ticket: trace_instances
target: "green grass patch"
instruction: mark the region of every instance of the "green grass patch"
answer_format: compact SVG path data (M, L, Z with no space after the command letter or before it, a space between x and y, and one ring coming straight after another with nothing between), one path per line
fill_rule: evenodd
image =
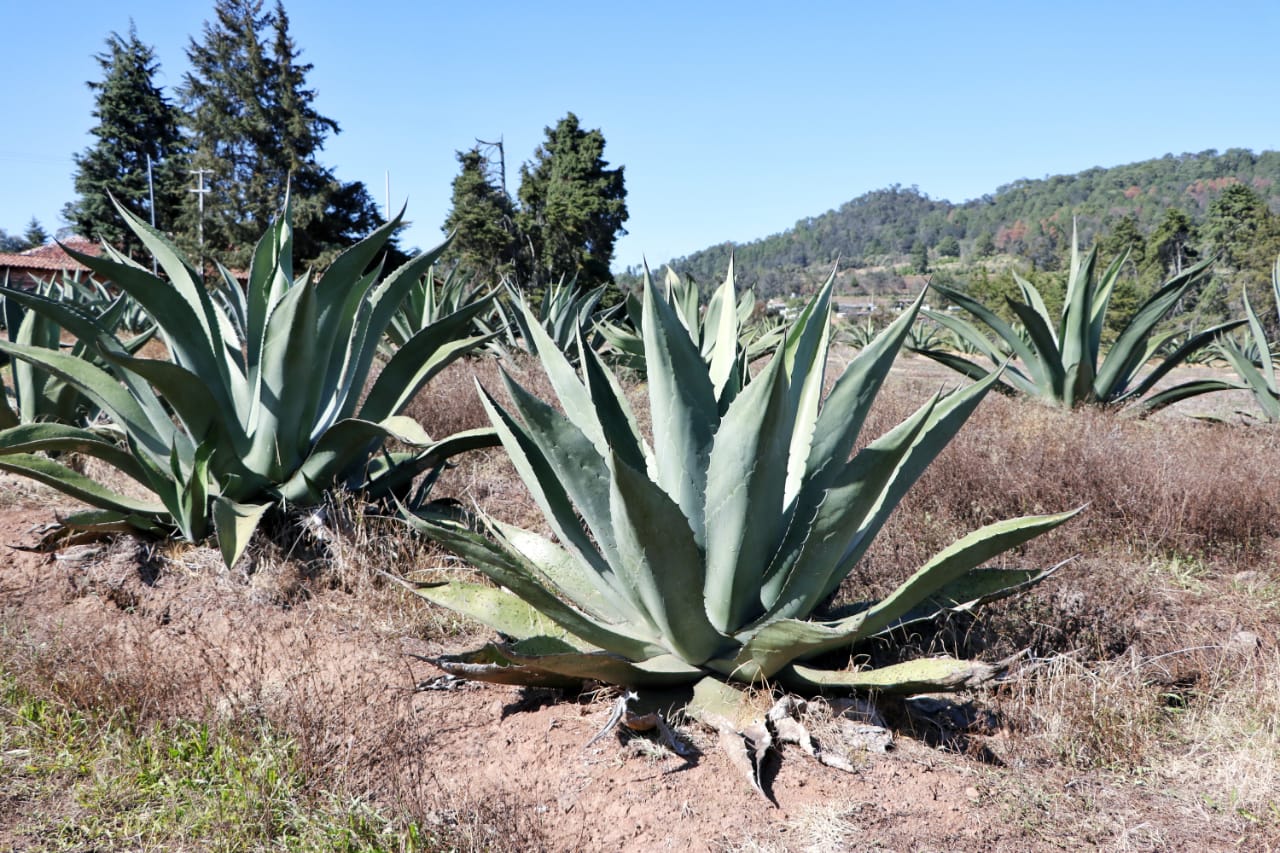
M244 721L219 723L184 722L138 727L121 713L87 713L32 694L7 674L0 674L0 802L8 804L0 821L0 838L49 850L123 849L142 850L198 849L211 851L280 850L388 851L452 848L453 844L410 823L399 824L368 802L344 798L315 784L299 770L294 743L263 725Z

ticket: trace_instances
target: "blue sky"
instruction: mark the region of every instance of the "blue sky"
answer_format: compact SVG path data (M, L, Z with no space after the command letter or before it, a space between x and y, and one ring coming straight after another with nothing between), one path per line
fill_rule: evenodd
M899 182L953 202L978 197L1014 180L1214 148L1273 149L1280 145L1280 52L1275 48L1280 2L1078 2L1073 4L900 2L684 3L473 3L289 0L291 31L312 71L317 108L343 127L321 155L343 180L364 180L381 204L388 170L393 208L408 202L408 245L426 248L439 240L457 164L454 153L479 139L505 138L511 191L544 132L569 110L606 135L606 160L625 166L630 218L616 253L616 269L647 258L654 265L724 240L745 241L777 232L871 190ZM0 229L20 234L34 214L50 232L61 226L59 211L73 196L71 155L90 146L93 100L84 82L100 76L94 57L111 31L127 32L131 17L161 63L160 84L175 87L187 67L185 48L213 12L213 0L131 0L122 4L68 0L50 7L22 2L5 11L7 43L0 55L6 117L0 137Z

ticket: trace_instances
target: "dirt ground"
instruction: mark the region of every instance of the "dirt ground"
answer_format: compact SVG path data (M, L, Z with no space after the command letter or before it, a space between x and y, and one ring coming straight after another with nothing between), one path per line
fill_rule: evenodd
M395 586L358 583L301 584L283 568L262 560L253 574L225 570L212 549L151 543L130 537L43 553L32 549L59 514L71 508L55 493L0 473L0 639L28 650L53 679L153 719L254 713L287 730L320 768L355 795L425 823L478 825L478 849L551 850L861 851L1272 850L1273 831L1205 799L1194 785L1171 785L1133 773L1034 760L1008 745L1017 722L1001 714L1001 689L970 697L982 723L940 735L945 718L898 722L889 752L855 757L855 774L822 766L792 746L773 756L765 774L772 803L752 790L706 730L682 724L677 732L694 750L688 759L664 753L643 737L611 734L587 745L607 721L616 694L584 696L445 680L423 657L475 647L483 638L473 626L453 624ZM43 850L41 839L23 832L24 803L0 803L0 850ZM955 377L922 359L910 359L902 369L948 385Z
M62 649L69 672L93 670L109 691L113 679L132 682L120 695L138 696L138 679L155 681L154 702L179 715L262 707L291 714L316 738L315 749L346 751L342 763L373 800L432 802L436 821L462 820L469 803L512 812L526 839L504 839L518 849L587 850L924 850L1191 849L1238 849L1239 837L1199 822L1195 804L1179 803L1151 790L1135 796L1131 782L1099 775L1070 777L1051 768L1001 767L1001 731L970 738L966 754L935 748L900 730L889 753L865 756L854 775L818 765L791 746L770 770L773 805L751 790L707 733L691 727L680 730L697 752L687 761L611 735L585 748L609 715L611 701L476 684L437 690L439 672L410 655L440 652L437 644L392 635L336 589L283 608L252 580L227 572L199 548L169 557L127 537L111 544L74 547L52 555L28 550L57 513L44 492L22 485L32 496L0 513L0 612L32 642ZM0 848L40 850L40 839L18 835L21 807L0 815ZM0 489L19 489L18 481L3 476ZM1062 822L1042 819L1052 809L1061 809Z

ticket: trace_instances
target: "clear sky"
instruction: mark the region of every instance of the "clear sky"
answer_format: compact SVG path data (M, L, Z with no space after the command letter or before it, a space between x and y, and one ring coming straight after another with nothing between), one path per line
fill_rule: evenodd
M647 259L654 265L725 240L746 241L787 229L801 218L822 213L867 191L899 183L954 202L981 196L1008 182L1212 148L1280 148L1280 2L943 2L708 2L584 3L286 0L293 37L310 64L318 111L342 125L320 157L342 180L364 180L381 204L389 171L393 207L408 203L407 246L429 247L439 240L457 164L455 153L481 139L505 139L510 191L548 126L572 110L586 127L603 130L609 163L625 165L630 217L616 251L615 269ZM0 139L0 229L21 234L33 215L51 232L62 226L59 211L73 196L71 155L91 145L93 99L84 82L101 76L94 57L111 31L127 32L131 18L161 64L160 85L175 88L187 68L185 48L213 11L213 0L66 0L57 4L11 3L4 13Z

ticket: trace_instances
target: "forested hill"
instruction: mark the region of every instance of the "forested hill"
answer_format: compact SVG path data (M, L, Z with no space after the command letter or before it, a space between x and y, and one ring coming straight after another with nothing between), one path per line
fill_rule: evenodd
M1150 234L1171 207L1185 211L1194 224L1202 222L1211 203L1225 187L1237 182L1253 188L1273 211L1280 209L1280 152L1235 149L1163 157L1111 168L1093 168L1076 174L1014 181L981 198L960 203L933 199L915 187L894 186L865 194L827 213L801 220L789 231L744 244L724 243L670 262L677 271L708 283L722 279L732 251L739 280L764 295L791 287L808 267L828 267L839 258L846 268L898 263L922 246L935 256L979 257L996 253L1014 254L1040 266L1052 266L1069 242L1072 216L1078 220L1082 245L1089 246L1095 234L1107 232L1118 219L1133 217L1141 234Z

